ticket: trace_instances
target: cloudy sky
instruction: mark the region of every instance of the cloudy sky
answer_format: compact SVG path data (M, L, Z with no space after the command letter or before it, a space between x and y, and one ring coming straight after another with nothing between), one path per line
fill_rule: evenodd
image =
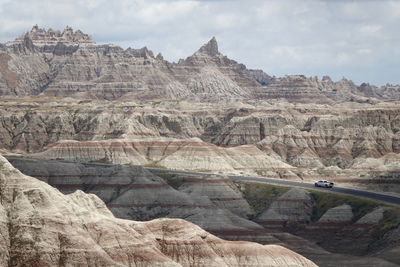
M381 85L388 83L400 84L400 1L378 0L287 0L242 0L66 0L0 0L0 43L12 40L36 24L43 28L63 29L68 25L91 35L96 43L115 43L125 48L129 47L138 48L145 46L157 53L161 52L167 60L174 61L189 56L213 36L217 38L220 52L250 68L261 69L270 75L281 76L288 74L304 74L308 76L316 76L330 75L335 81L344 77L351 79L357 83L366 82Z

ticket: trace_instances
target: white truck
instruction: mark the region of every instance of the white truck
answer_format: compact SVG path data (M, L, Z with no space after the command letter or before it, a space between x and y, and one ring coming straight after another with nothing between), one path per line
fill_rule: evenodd
M333 182L329 182L325 180L319 180L321 181L317 181L314 183L315 187L319 187L332 188L334 184Z

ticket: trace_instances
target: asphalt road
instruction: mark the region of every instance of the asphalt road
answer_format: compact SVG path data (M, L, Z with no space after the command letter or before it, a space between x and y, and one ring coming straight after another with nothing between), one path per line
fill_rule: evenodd
M315 187L313 183L309 183L299 182L287 180L268 178L253 177L245 176L227 175L215 174L217 175L230 178L230 179L238 181L248 181L261 182L286 186L307 188L312 189L321 190L327 192L331 192L347 194L355 196L362 197L385 202L391 204L400 205L400 197L396 197L391 195L387 195L382 193L377 193L369 191L354 189L340 187L326 188ZM145 169L155 172L161 172L185 175L192 175L207 176L212 174L210 173L206 173L185 171L171 170L166 169L150 168L145 167ZM81 164L86 165L109 166L113 164L93 163L87 163L79 162ZM59 160L60 162L75 163L79 163L65 160ZM11 159L15 157L5 157Z
M262 182L272 184L282 185L287 186L307 188L320 190L328 192L331 192L347 194L359 197L363 197L385 202L391 204L400 205L400 197L397 197L380 193L377 193L369 191L354 189L340 187L326 188L315 187L313 183L297 182L295 181L276 179L244 176L228 175L227 177L233 180L240 181L247 181ZM195 175L206 176L211 174L205 173L183 171L171 170L152 168L145 168L148 170L154 172L161 172L185 175Z

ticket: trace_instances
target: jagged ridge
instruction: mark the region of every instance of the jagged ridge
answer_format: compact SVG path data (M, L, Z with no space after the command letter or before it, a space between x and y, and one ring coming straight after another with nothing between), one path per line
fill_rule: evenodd
M391 101L400 99L399 86L387 85L380 88L366 84L359 86L347 80L332 82L328 76L321 79L295 75L279 78L272 77L259 70L249 70L243 65L222 55L218 50L218 45L215 37L188 58L177 63L170 63L164 60L160 53L156 58L148 48L136 49L123 49L113 45L98 45L93 42L90 36L78 30L74 32L69 26L64 31L44 30L35 25L31 31L10 42L0 46L2 52L0 66L0 95L42 95L66 97L71 96L84 98L117 99L188 99L206 101L235 100L250 101L264 99L286 99L293 102L308 102L331 103L337 101L351 101L375 103L379 101Z

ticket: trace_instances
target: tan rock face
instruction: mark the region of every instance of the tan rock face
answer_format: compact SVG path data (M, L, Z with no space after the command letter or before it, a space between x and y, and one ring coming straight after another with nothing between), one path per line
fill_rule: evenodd
M318 223L323 224L327 224L331 223L333 224L337 223L341 223L345 224L350 222L352 220L353 216L353 211L351 210L351 206L347 204L344 204L328 210L318 221Z
M379 222L384 216L384 213L386 209L383 207L377 207L371 212L367 214L361 218L355 223L358 224L375 224Z
M379 209L372 211L364 216L362 221L368 219L369 223L333 223L325 224L309 222L312 208L308 193L300 189L290 190L271 205L262 215L267 220L254 222L248 220L246 216L252 213L247 203L242 197L236 186L222 176L217 175L199 176L184 176L178 177L173 189L158 177L150 174L139 167L70 163L54 160L46 160L18 159L9 159L13 164L27 174L35 176L67 193L76 192L69 195L73 202L88 209L93 209L102 214L108 215L109 212L98 198L84 194L81 190L95 194L105 201L107 206L117 217L143 220L164 217L184 218L220 237L231 240L242 240L253 241L263 244L279 244L311 259L322 266L343 265L351 263L352 266L364 266L368 263L379 266L392 266L388 261L392 257L375 258L368 254L371 245L388 251L388 245L398 241L395 237L388 243L377 244L370 229L375 229L377 223L372 223L373 219L379 219ZM349 252L365 255L361 257L331 253L334 252L345 253ZM176 255L176 242L170 254ZM291 231L291 235L283 231Z
M241 193L237 191L231 180L221 177L185 177L180 188L176 190L168 185L165 181L139 166L117 166L97 164L82 164L62 162L51 160L47 161L18 159L10 159L12 164L24 173L37 178L57 188L62 192L67 194L82 190L87 193L93 193L103 200L116 217L135 220L148 220L162 217L183 218L196 224L208 231L224 236L228 232L230 237L238 236L237 238L252 231L259 234L262 239L266 234L260 225L246 219L248 215L253 213L249 205L243 198Z
M180 220L161 219L148 222L138 222L114 218L102 202L95 195L87 195L79 191L71 195L64 195L48 185L33 178L22 175L1 156L0 161L0 184L1 200L0 209L1 255L0 260L3 266L54 266L58 265L103 266L192 266L196 264L210 266L238 266L246 265L269 266L316 266L312 262L289 250L278 246L264 246L253 243L224 241L209 234L193 224Z
M0 104L0 149L18 152L38 153L37 157L51 159L60 158L81 161L99 161L123 164L141 164L154 163L175 169L202 170L227 173L239 173L289 179L300 179L312 182L321 179L333 180L337 185L355 186L367 189L400 192L397 182L400 146L399 123L400 111L396 105L353 105L343 104L335 106L305 105L282 107L278 105L254 105L235 103L239 107L233 108L230 103L218 104L169 101L153 102L87 102L47 100L20 100L4 100Z
M217 40L213 38L190 57L177 63L166 62L161 56L154 57L153 53L145 47L138 49L123 49L114 45L98 45L93 42L90 36L67 26L64 31L40 29L36 24L32 29L15 40L0 46L0 52L10 59L8 63L10 70L7 75L0 76L0 92L4 95L40 95L97 99L189 99L215 102L222 100L243 100L250 101L264 99L284 99L294 102L317 103L329 103L346 100L374 103L383 100L399 100L398 86L388 85L379 88L368 84L357 85L345 79L334 83L329 77L319 78L307 78L302 75L293 75L280 78L271 77L260 70L249 70L243 65L222 55L218 50Z
M292 188L277 199L262 213L257 217L256 221L261 224L265 227L270 228L280 227L284 227L288 229L293 228L292 230L297 230L305 226L310 223L311 219L312 212L313 206L313 201L308 191L298 188Z

